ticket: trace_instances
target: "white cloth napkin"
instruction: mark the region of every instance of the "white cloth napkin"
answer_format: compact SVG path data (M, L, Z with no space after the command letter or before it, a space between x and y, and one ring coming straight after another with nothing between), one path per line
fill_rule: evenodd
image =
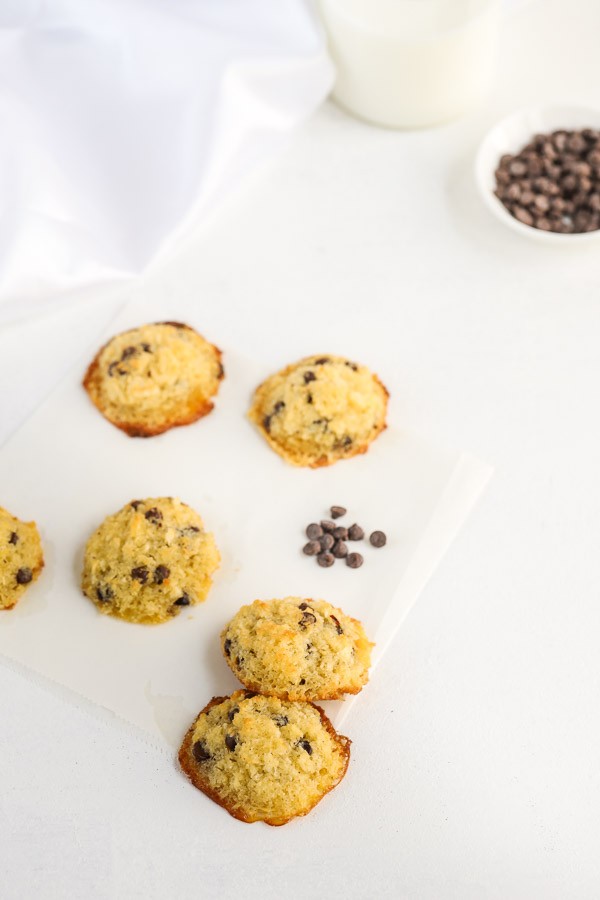
M0 323L21 317L94 282L119 278L141 271L163 250L193 226L240 177L281 148L293 128L314 110L330 90L333 74L319 29L303 0L1 0L0 19Z

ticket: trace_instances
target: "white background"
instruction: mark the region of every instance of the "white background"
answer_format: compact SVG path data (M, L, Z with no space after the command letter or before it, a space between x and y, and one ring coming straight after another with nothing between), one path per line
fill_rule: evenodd
M373 897L474 900L585 900L600 895L600 692L599 499L600 269L598 248L550 248L523 240L490 217L476 195L472 175L473 153L486 128L514 107L558 99L600 104L600 8L595 0L537 0L506 20L496 90L484 109L452 126L411 134L381 131L355 122L329 105L300 134L287 154L232 199L174 260L148 277L164 285L165 299L185 291L196 295L207 335L222 345L248 346L271 366L319 348L379 362L378 370L393 392L391 416L437 441L470 449L497 467L491 486L389 651L344 729L354 741L352 766L345 781L312 815L280 829L237 823L224 814L210 833L204 829L205 799L185 783L170 760L129 732L84 711L4 666L0 668L0 825L3 898L84 898ZM93 339L116 305L105 299L0 333L0 430L5 438Z

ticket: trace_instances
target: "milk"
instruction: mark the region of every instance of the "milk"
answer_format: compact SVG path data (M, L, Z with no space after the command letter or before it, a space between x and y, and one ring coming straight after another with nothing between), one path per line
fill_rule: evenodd
M499 12L499 0L318 0L320 12L328 34L330 51L337 69L334 97L341 105L354 114L371 122L396 128L416 128L449 120L459 115L480 100L488 88L493 70L494 48Z

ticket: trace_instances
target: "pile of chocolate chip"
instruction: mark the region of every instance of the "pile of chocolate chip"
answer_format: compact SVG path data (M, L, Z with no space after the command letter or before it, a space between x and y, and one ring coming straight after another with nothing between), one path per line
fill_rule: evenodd
M325 519L317 523L311 523L306 528L306 535L310 540L303 546L303 554L310 556L315 556L318 564L323 567L331 567L337 559L345 559L347 565L351 568L359 568L365 562L361 553L348 551L347 541L362 541L365 537L364 529L356 523L347 528L336 524L335 520L345 516L348 510L341 506L330 506L331 520ZM373 531L369 538L371 545L377 548L383 547L388 539L383 531Z
M538 134L516 155L503 155L496 171L496 195L515 218L526 225L539 229L564 234L590 232L600 229L600 132L593 129L574 130L558 130L548 134Z

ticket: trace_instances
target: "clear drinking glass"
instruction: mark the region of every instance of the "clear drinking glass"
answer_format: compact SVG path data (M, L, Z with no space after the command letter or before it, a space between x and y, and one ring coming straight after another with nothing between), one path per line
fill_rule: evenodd
M482 98L489 87L493 71L495 42L499 18L499 0L317 0L320 13L327 32L330 51L338 71L333 95L340 105L356 116L377 124L397 128L417 128L447 121L460 115Z

